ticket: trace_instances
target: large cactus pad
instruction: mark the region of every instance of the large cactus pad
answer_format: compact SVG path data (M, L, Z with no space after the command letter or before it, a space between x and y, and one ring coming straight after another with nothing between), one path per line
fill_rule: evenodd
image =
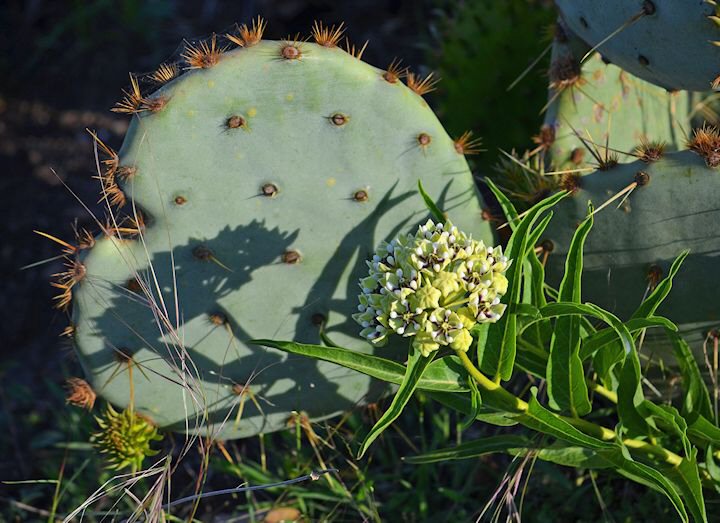
M555 0L564 20L575 33L591 46L598 46L601 53L616 65L645 80L665 88L704 91L715 85L720 74L720 34L718 6L714 0L700 1L690 0Z
M639 161L581 177L576 194L558 206L547 237L554 242L555 248L549 258L548 274L551 281L558 282L562 275L564 257L577 224L586 215L588 199L598 206L634 182L639 183L618 209L619 199L596 215L593 230L586 243L583 279L583 300L600 305L627 320L661 276L666 275L673 260L684 250L689 249L690 253L680 269L669 297L658 312L674 321L702 359L702 344L707 334L720 326L720 206L720 172L715 168L708 167L701 157L690 151L669 154L650 164ZM651 330L646 340L656 349L668 344L663 335L658 336Z
M150 218L140 238L101 237L83 259L87 273L75 289L73 306L77 345L82 361L96 389L112 403L123 406L130 401L127 367L132 368L135 409L164 428L208 432L229 417L220 436L224 438L243 437L284 427L295 410L320 420L383 394L381 384L340 367L248 344L250 338L268 338L320 343L319 325L325 323L328 336L340 345L359 350L373 350L357 336L359 328L349 317L356 309L357 281L366 271L365 261L378 242L415 227L428 213L416 189L419 179L458 225L487 241L493 240L487 223L481 220L482 206L460 144L452 141L421 96L397 80L340 49L307 43L265 41L198 61L199 67L166 84L142 103L148 110L135 116L119 156L118 178L129 203ZM241 421L234 421L240 403L245 404ZM386 347L385 355L407 353Z

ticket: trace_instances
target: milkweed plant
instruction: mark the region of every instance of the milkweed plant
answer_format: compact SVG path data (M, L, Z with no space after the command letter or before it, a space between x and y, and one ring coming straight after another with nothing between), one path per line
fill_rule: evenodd
M368 275L359 281L358 311L354 315L360 335L372 345L397 348L400 362L335 346L272 340L254 340L259 344L331 362L397 385L390 405L359 445L358 457L362 457L381 434L397 419L415 391L421 390L473 422L501 426L502 434L468 441L453 447L404 458L409 463L419 464L471 458L496 453L534 457L564 466L612 472L665 494L682 521L709 521L703 493L720 489L720 434L705 383L691 350L672 321L655 313L667 296L688 252L681 252L669 271L626 322L596 305L582 302L581 285L584 243L592 228L595 211L589 203L588 213L575 232L565 262L565 274L557 290L545 283L544 267L535 250L551 220L552 209L571 192L557 192L520 215L493 182L486 181L503 208L512 233L506 248L486 245L457 228L418 185L433 217L411 232L381 243L367 261ZM669 338L682 376L683 398L674 404L654 402L645 397L638 348L645 330L661 330ZM535 386L526 386L528 375Z

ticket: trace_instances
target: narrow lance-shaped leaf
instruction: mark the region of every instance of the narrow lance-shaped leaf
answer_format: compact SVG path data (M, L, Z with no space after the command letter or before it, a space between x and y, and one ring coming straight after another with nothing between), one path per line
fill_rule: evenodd
M699 414L709 419L713 419L713 410L711 404L709 392L704 381L699 368L691 350L686 341L677 333L670 331L665 331L672 344L674 355L680 369L682 376L682 383L684 394L682 409L682 413L691 424Z
M418 190L420 194L423 199L426 206L434 218L437 223L444 223L447 219L444 214L444 213L431 197L427 193L424 189L422 182L418 179Z
M708 523L704 499L697 461L697 448L692 448L690 454L684 458L678 466L674 467L665 467L662 471L676 486L683 497L688 508L696 523Z
M718 427L704 416L702 415L697 415L692 423L689 424L688 429L688 433L694 437L705 441L713 445L720 447L720 428Z
M477 417L481 414L483 407L482 397L475 381L472 377L468 376L468 384L470 389L471 403L471 411L467 416L466 420L462 423L461 428L462 432L466 430L476 421Z
M468 394L461 394L449 392L430 391L426 391L427 395L434 400L462 414L469 415L475 410L472 405L472 400ZM476 420L485 423L500 426L512 426L517 425L517 421L514 419L515 415L496 409L486 403L477 410Z
M485 178L484 181L498 201L502 209L509 226L514 231L517 227L519 214L514 206L507 196L488 178Z
M537 392L537 388L533 387L531 396L526 413L517 417L517 420L522 424L539 432L559 439L568 443L586 448L593 449L612 448L614 444L592 436L585 434L557 415L546 409L538 402L536 396Z
M608 327L597 332L589 336L583 340L580 352L580 357L584 360L591 356L597 351L609 344L617 341L617 334L612 328ZM666 318L658 316L653 316L646 318L639 318L628 320L625 324L628 330L631 334L647 328L658 327L664 327L677 332L677 327L673 322Z
M593 317L601 320L608 325L614 330L621 341L624 351L629 352L633 345L633 340L631 335L626 326L613 314L593 304L589 303L584 304L561 302L549 303L540 309L540 312L543 317L548 318L571 315L581 315Z
M528 240L528 247L523 259L521 303L536 306L542 306L546 304L543 290L544 280L544 270L535 252L535 246L544 232L552 218L553 212L551 211L544 216L533 230ZM526 339L538 346L545 347L553 328L549 321L535 322L531 330L525 332Z
M275 348L289 353L306 356L334 363L342 366L390 383L399 384L403 381L406 368L402 365L394 361L371 355L357 352L344 348L330 347L319 345L305 344L289 341L283 341L259 339L249 341L253 344ZM447 392L469 392L465 379L467 374L456 356L448 356L431 362L417 385L419 389Z
M579 315L557 317L551 343L547 371L547 379L549 402L551 407L558 410L566 410L575 416L583 416L592 410L582 362L579 354L581 339ZM581 281L583 265L583 250L585 241L593 225L592 205L589 205L588 211L589 215L581 224L576 231L571 242L565 262L565 272L559 288L559 300L566 302L581 304Z
M646 485L663 494L668 498L679 515L683 523L689 522L689 518L680 494L676 486L659 471L647 465L633 460L627 453L627 449L623 449L623 452L619 452L614 449L610 451L598 451L597 455L607 461L616 471L634 481Z
M361 445L358 454L358 459L362 458L370 446L395 419L400 415L416 389L419 382L428 365L432 362L432 357L425 357L411 345L406 372L402 382L399 387L390 405L370 431Z
M515 314L509 313L490 326L487 343L482 347L478 346L480 368L486 373L497 379L507 380L511 377L515 359L517 331L517 318ZM513 234L508 244L506 256L513 261L506 273L508 284L508 290L503 299L504 303L516 303L520 301L522 277L522 255L526 252L528 240L532 227L540 215L549 209L566 196L568 192L562 192L554 195L533 206L522 219Z
M641 383L642 375L638 353L633 345L631 352L626 356L620 372L618 387L617 391L618 399L617 409L620 420L623 426L631 436L643 435L649 435L651 430L646 418L640 407L645 400Z
M524 436L503 435L501 436L491 436L476 440L463 443L455 447L428 452L424 454L403 458L407 463L416 464L433 463L433 462L474 458L489 454L501 452L507 452L513 449L523 449L532 448L532 441Z
M615 344L609 344L601 352L597 352L593 360L593 365L603 383L610 388L615 389L620 387L620 382L624 381L623 388L626 400L621 408L627 418L636 429L641 429L643 425L638 414L632 412L641 401L640 396L642 392L640 386L639 363L625 361L624 365L620 372L620 377L614 370L617 364L624 360L621 349ZM663 279L643 302L631 317L631 319L649 318L653 316L672 288L673 279L676 275L689 251L684 251L672 264L668 276ZM629 387L634 387L634 393L630 391Z
M685 259L688 255L690 251L684 250L673 262L667 276L661 281L658 284L650 295L645 299L632 316L632 318L646 318L654 315L658 308L668 295L672 288L673 280Z

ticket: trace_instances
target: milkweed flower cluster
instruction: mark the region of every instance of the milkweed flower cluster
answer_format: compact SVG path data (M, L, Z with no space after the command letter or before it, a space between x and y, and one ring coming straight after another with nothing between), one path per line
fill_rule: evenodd
M495 322L503 315L506 305L499 302L507 290L508 282L504 274L511 262L503 255L501 247L485 246L484 242L474 240L449 222L436 224L430 219L413 235L409 234L380 244L372 260L367 262L369 275L359 281L362 292L359 296L358 312L352 316L362 327L361 335L375 345L384 345L392 334L414 338L413 347L426 357L444 345L456 350L467 351L472 343L471 329L478 323Z

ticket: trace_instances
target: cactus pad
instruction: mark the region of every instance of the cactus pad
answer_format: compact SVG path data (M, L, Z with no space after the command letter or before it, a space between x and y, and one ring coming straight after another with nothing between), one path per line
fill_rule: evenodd
M563 261L576 226L586 216L588 199L598 206L636 180L640 183L618 209L617 202L598 212L595 217L595 224L585 246L582 300L595 303L615 313L622 319L628 319L661 275L667 275L671 263L684 249L691 251L681 268L669 297L657 312L677 322L682 333L702 359L702 344L708 332L720 326L720 233L717 225L720 218L720 171L707 166L707 160L689 150L665 155L662 159L649 164L639 161L617 166L608 171L592 173L579 179L579 188L574 196L559 204L547 236L554 244L554 250L548 260L548 276L552 284L559 282L563 271ZM663 335L658 335L651 330L644 340L656 349L668 344Z
M611 64L605 64L596 52L581 66L579 61L588 49L566 30L558 32L565 41L555 40L549 74L551 85L548 108L540 138L544 136L554 165L558 169L572 169L598 163L587 149L594 144L602 160L626 162L633 161L634 157L604 149L605 145L614 150L633 153L635 149L651 142L661 143L667 151L683 149L686 132L691 128L688 121L689 97L687 92L669 93L664 89L644 81ZM577 137L576 132L586 141L587 146Z
M335 343L357 350L374 350L358 336L360 330L350 316L356 309L357 281L367 270L364 261L379 241L414 228L429 215L417 190L418 179L458 225L486 242L493 242L488 223L481 220L481 201L461 149L448 136L422 97L397 79L336 47L304 42L264 41L223 53L214 41L185 55L192 70L172 80L138 104L131 89L128 104L139 107L117 158L118 186L127 200L124 211L142 210L147 219L141 235L123 233L101 236L83 256L84 276L73 289L73 317L76 343L82 362L96 390L115 405L126 406L129 401L128 377L133 377L135 411L170 430L219 434L224 439L283 429L296 411L304 411L313 419L322 419L382 395L385 385L328 363L297 357L246 343L254 337L320 343L320 324ZM388 347L375 350L387 356L407 353Z
M720 26L720 13L714 0L702 1L650 0L556 0L556 4L569 28L591 46L599 46L599 51L613 63L640 78L659 86L672 90L704 91L716 86L720 72Z

